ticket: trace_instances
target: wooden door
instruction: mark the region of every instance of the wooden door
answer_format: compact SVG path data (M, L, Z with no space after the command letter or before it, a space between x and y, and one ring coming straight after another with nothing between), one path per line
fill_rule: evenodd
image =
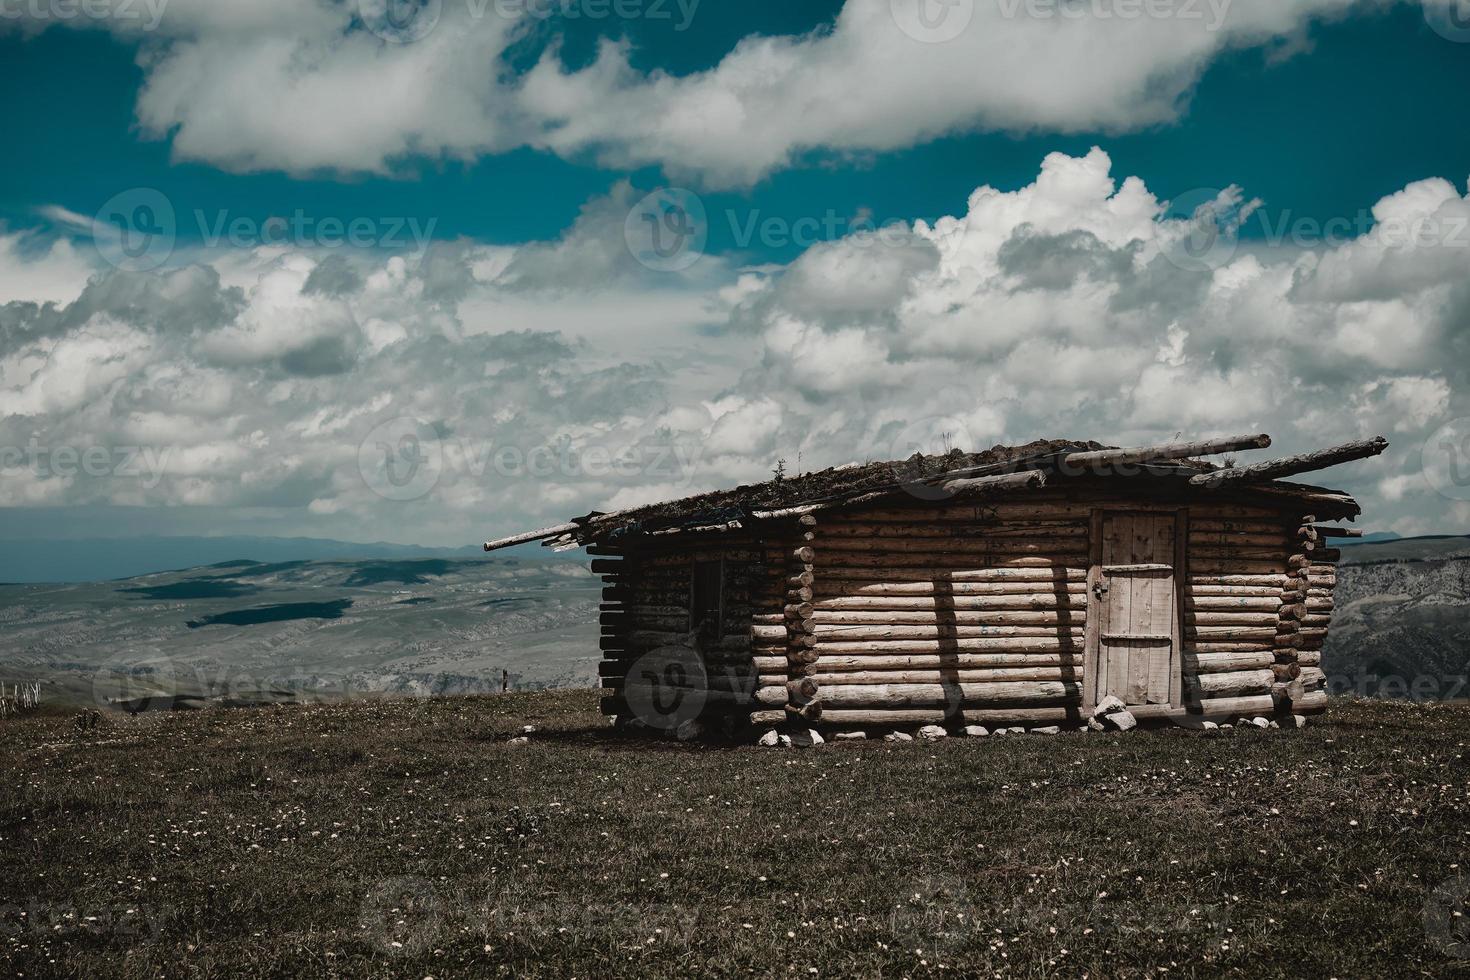
M1093 596L1099 616L1095 664L1092 680L1093 704L1112 694L1128 705L1177 705L1180 699L1180 645L1179 612L1176 589L1176 549L1178 517L1173 513L1102 513L1100 523L1100 547L1093 577Z

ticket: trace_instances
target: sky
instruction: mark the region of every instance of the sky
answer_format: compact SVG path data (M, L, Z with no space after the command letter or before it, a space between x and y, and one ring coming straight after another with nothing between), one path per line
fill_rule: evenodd
M0 538L250 534L456 546L580 515L764 479L783 461L787 472L1048 437L1130 444L1269 431L1279 455L1382 434L1393 444L1385 456L1311 477L1359 496L1366 528L1414 534L1469 531L1470 133L1458 104L1470 87L1470 0L257 0L2 0L0 58L11 81L0 186Z

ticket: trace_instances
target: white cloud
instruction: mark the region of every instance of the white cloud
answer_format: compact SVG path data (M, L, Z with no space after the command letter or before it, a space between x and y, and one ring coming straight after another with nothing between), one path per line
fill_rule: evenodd
M746 36L714 68L681 76L635 69L626 43L604 42L592 64L567 72L553 43L530 72L517 77L506 53L545 25L538 17L511 17L505 4L444 0L432 29L411 44L385 41L362 25L357 2L240 3L235 0L173 0L150 33L139 19L69 20L63 24L107 28L130 40L147 39L139 58L145 74L136 112L144 133L172 140L174 156L237 170L388 172L414 159L468 159L530 145L577 159L590 154L623 169L653 164L721 186L748 185L813 151L840 154L890 150L965 130L1115 132L1168 123L1180 115L1198 78L1215 58L1229 49L1295 38L1314 20L1381 5L1391 0L1255 0L1168 5L1170 16L1060 17L1062 6L1011 0L975 3L973 19L947 43L925 43L904 30L889 0L848 0L833 24L802 36Z
M308 250L199 250L183 268L136 275L78 265L60 306L0 306L0 492L16 504L175 505L241 515L283 532L450 543L605 509L764 479L782 457L791 472L957 446L970 449L1052 435L1123 443L1269 430L1282 454L1384 432L1395 442L1387 457L1321 476L1363 495L1371 523L1447 529L1455 514L1419 474L1419 446L1446 419L1468 415L1464 337L1470 302L1470 249L1447 241L1415 243L1415 264L1371 236L1315 250L1252 245L1216 269L1179 265L1169 245L1181 228L1139 180L1113 178L1109 157L1098 149L1082 157L1048 156L1034 184L1010 192L978 188L965 213L906 228L878 243L847 239L816 246L787 266L746 273L716 258L694 278L618 266L622 230L614 220L581 221L563 240L507 249L464 243L436 247L422 263L367 252L339 258ZM144 449L142 472L80 473L13 459L29 445ZM412 458L434 448L435 478L407 500L370 478L385 458ZM1446 214L1470 204L1428 181L1389 199L1381 214ZM83 255L59 246L14 252L13 284L32 268ZM556 271L570 254L604 256L584 283L564 284ZM1343 289L1343 267L1377 283L1371 294ZM608 202L591 202L584 215L605 215ZM406 439L393 420L419 420Z

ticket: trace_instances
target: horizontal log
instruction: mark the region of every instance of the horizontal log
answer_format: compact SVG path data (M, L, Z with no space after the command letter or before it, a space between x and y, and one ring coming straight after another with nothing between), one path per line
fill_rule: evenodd
M1198 675L1269 669L1273 665L1274 655L1268 650L1250 652L1236 651L1217 653L1198 653L1186 651L1183 656L1183 670L1186 675Z
M1008 551L997 550L984 553L903 552L877 553L870 550L839 552L828 552L822 564L819 579L828 575L839 578L862 577L849 574L855 571L876 569L914 569L929 572L981 571L1011 567L1087 567L1087 554L1081 551L1046 553L1025 553L1012 549Z
M1244 696L1268 693L1275 680L1273 671L1269 667L1261 669L1201 674L1184 678L1184 687L1199 697L1211 698Z
M1184 644L1185 651L1199 654L1216 653L1228 653L1269 651L1275 648L1274 638L1270 641L1234 642L1202 642L1186 637Z
M1212 627L1263 626L1274 626L1278 620L1277 612L1219 611L1186 611L1184 615L1185 626Z
M1019 635L1014 630L1028 628L1020 625L985 625L965 626L931 625L924 626L912 625L887 626L872 624L845 626L818 626L813 634L820 644L865 641L950 639L1015 638ZM1083 636L1083 626L1066 624L1059 625L1033 624L1029 633L1020 636L1077 640Z
M825 652L814 666L817 675L853 671L973 669L1039 667L1080 668L1083 662L1083 654L1080 647L1074 651L1061 653L977 653L892 655L870 654L832 654ZM756 669L762 673L775 673L786 662L784 657L757 657L753 661Z
M1044 486L1047 474L1038 470L1024 471L986 475L972 478L952 479L943 482L942 487L945 492L951 494L981 494L1011 491Z
M1082 670L1080 666L1053 667L935 670L891 670L844 672L818 672L823 690L829 685L910 684L933 685L956 683L1060 682L1081 680Z
M1036 615L1050 617L1036 625L1049 625L1057 623L1079 626L1086 621L1086 607L1060 608L1048 607L993 609L957 609L939 608L897 610L885 609L852 611L848 610L837 611L817 610L812 620L818 626L902 625L1003 625L1022 621L1005 618L1017 616Z
M1086 592L1064 592L1060 595L1050 592L1017 592L1010 595L855 595L816 600L816 613L859 613L863 611L949 611L972 613L982 610L1086 610Z
M1277 595L1255 596L1201 596L1192 594L1185 597L1185 606L1187 610L1202 611L1278 612L1281 604Z
M823 641L820 645L822 658L837 654L873 654L888 655L911 654L950 654L999 652L1036 653L1058 653L1081 649L1082 641L1068 637L1017 637L848 641Z
M1006 581L923 580L891 581L880 579L847 580L823 579L818 590L822 602L854 597L895 597L902 596L924 598L941 597L1029 595L1042 594L1053 596L1087 596L1085 576L1069 577L1060 578L1038 578Z
M1292 700L1291 709L1294 713L1304 715L1314 715L1325 711L1328 705L1328 697L1325 689L1306 693L1300 697Z
M953 706L957 708L978 707L1000 703L1019 705L1057 706L1080 699L1080 685L1069 682L1013 682L1009 683L985 683L822 685L821 698L826 709L889 707L900 708Z
M952 522L946 525L936 525L930 522L917 520L913 523L869 522L852 520L827 524L819 534L823 542L839 539L858 539L865 540L894 538L919 540L924 539L969 538L1086 537L1090 531L1088 521L1081 518L1003 522L976 522L965 524Z
M994 554L1020 555L1039 554L1081 554L1087 546L1087 534L1079 533L1064 537L1026 538L996 537L959 537L953 536L909 538L869 537L833 538L822 541L823 559L835 562L841 561L843 556L850 553L880 555L920 553L931 554L987 555Z
M1191 570L1187 576L1190 589L1202 586L1233 586L1282 588L1287 580L1283 571L1274 571L1263 574L1226 573L1204 573Z
M990 726L1009 725L1046 725L1081 722L1079 705L1045 708L1023 707L993 708L970 708L954 713L941 709L831 709L824 711L821 721L824 727L856 727L905 728L926 724L939 724L952 721L958 724L973 724ZM779 724L785 720L783 711L762 711L750 714L753 725Z
M1087 559L1080 554L1064 560L1035 557L989 560L984 564L967 564L962 560L924 564L922 556L916 556L911 563L891 563L884 561L859 562L851 559L823 563L816 585L822 586L825 580L908 581L916 579L959 582L1016 581L1044 581L1052 579L1086 578Z
M1267 447L1272 443L1268 434L1249 435L1188 442L1179 442L1142 447L1081 451L1063 457L1060 464L1064 474L1073 475L1098 471L1102 468L1233 452Z
M1274 702L1270 694L1239 697L1207 698L1189 702L1182 708L1159 705L1130 706L1129 710L1141 721L1158 721L1165 720L1183 722L1194 720L1227 719L1268 714L1274 710Z

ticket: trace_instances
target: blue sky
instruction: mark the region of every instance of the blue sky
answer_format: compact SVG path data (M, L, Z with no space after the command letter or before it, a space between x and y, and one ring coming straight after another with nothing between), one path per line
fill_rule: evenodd
M1289 449L1386 431L1396 444L1384 463L1343 470L1379 525L1410 533L1464 528L1470 505L1419 452L1463 416L1467 252L1456 229L1470 175L1470 136L1456 105L1470 85L1470 35L1445 18L1462 0L1220 0L1221 23L1205 30L1181 12L1208 5L1168 0L1152 21L1105 16L1120 0L1090 0L1092 15L1063 18L1044 0L957 0L975 19L953 38L925 44L903 28L907 0L707 1L663 19L478 17L466 0L439 0L431 31L407 45L380 41L370 30L374 2L171 0L152 31L120 18L95 23L0 20L0 53L17 94L0 107L9 144L0 196L0 490L12 534L261 532L454 544L553 517L759 478L781 457L816 466L877 457L959 430L977 446L1062 434L1121 440L1268 429ZM629 245L651 191L672 186L699 196L708 243L673 270L636 262ZM162 196L175 216L171 249L157 264L119 268L103 205L136 213L139 189ZM440 452L434 481L407 499L363 471L385 425ZM526 474L525 458L544 445L634 453L638 472ZM382 240L351 250L260 231L289 215L366 222ZM1230 223L1229 249L1179 263L1167 244L1205 202ZM36 460L54 448L110 454L95 474ZM1434 240L1400 249L1386 235L1430 221ZM671 473L647 461L665 443L687 450ZM874 250L860 234L868 221L893 228ZM204 232L240 220L244 236L213 242ZM408 219L432 241L386 234ZM523 457L519 466L485 461L506 446ZM153 458L148 478L116 460ZM598 0L558 0L575 12Z
M980 182L1011 190L1034 179L1037 161L1053 149L1077 154L1103 143L1120 172L1141 175L1160 196L1235 183L1271 204L1323 219L1349 213L1421 177L1470 172L1470 128L1445 120L1442 107L1451 94L1470 91L1470 58L1463 47L1443 41L1413 7L1313 26L1307 51L1279 58L1258 47L1232 52L1213 64L1191 96L1188 111L1179 121L1133 133L1031 134L975 133L952 136L838 166L822 166L822 153L747 190L709 196L712 206L759 209L762 214L797 218L816 207L850 215L867 208L880 221L952 214ZM0 196L0 213L12 227L34 222L37 207L55 203L89 215L120 189L157 186L182 210L222 208L264 218L302 206L346 217L362 213L434 216L438 235L506 244L553 237L572 223L582 203L627 176L648 189L664 182L656 166L625 172L532 150L482 157L471 164L405 161L401 177L295 177L278 173L232 174L204 164L172 162L168 139L140 139L132 112L142 72L136 64L137 46L106 34L52 29L35 38L0 37L0 58L24 84L25 97L5 101L0 117L25 159L10 158ZM747 34L796 34L831 23L840 2L705 2L684 32L672 21L566 21L557 28L563 62L574 68L589 61L598 37L625 36L635 45L635 64L679 74L708 69ZM737 248L726 221L712 226L711 251ZM755 260L790 261L796 248L765 245ZM525 50L544 49L546 35Z

